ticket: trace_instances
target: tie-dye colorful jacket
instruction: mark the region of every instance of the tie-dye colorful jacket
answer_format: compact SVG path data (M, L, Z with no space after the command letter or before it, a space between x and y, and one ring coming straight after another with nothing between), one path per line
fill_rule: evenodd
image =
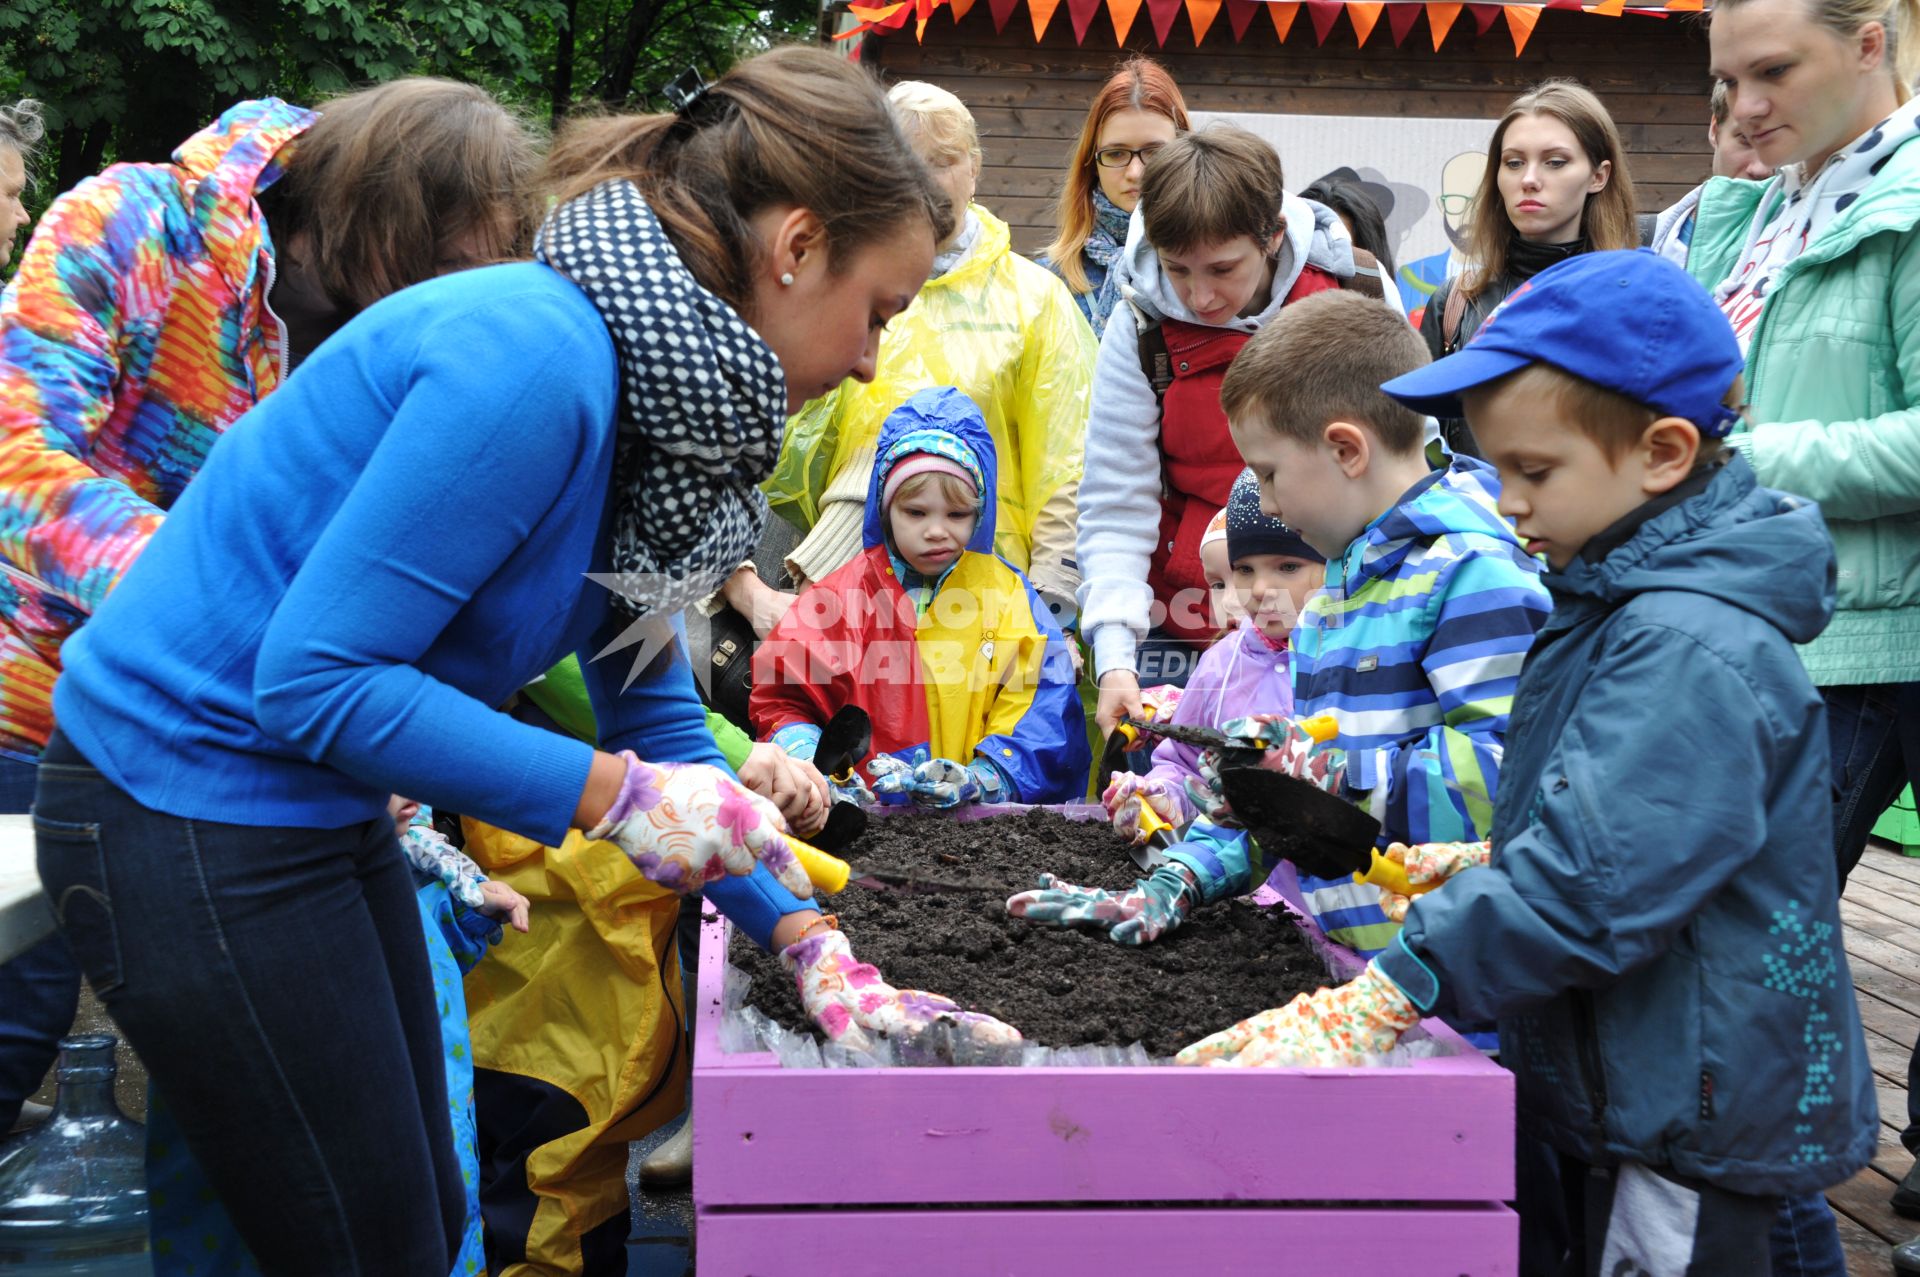
M273 253L255 196L279 177L289 142L308 128L318 115L275 99L241 102L176 150L171 164L116 164L55 201L32 236L13 281L0 296L0 754L36 758L51 729L51 694L61 642L96 609L140 551L226 427L279 385L285 374L281 327L265 303L273 278Z

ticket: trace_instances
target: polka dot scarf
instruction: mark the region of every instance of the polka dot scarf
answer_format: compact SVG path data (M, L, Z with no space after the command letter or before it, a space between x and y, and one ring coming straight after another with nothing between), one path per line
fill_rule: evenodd
M733 308L695 281L637 188L626 180L611 180L556 208L539 229L534 256L574 282L596 306L613 337L621 376L613 481L612 565L618 610L632 618L668 615L711 592L756 546L769 509L757 486L776 463L785 424L785 377L773 352Z

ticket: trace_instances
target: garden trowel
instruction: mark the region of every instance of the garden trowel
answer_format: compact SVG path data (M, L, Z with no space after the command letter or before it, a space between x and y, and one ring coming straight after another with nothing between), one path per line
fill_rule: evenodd
M1381 887L1402 895L1416 895L1432 889L1439 883L1410 884L1403 866L1385 857L1375 845L1382 829L1378 821L1364 810L1309 782L1257 766L1224 766L1220 772L1223 794L1235 818L1267 855L1285 858L1309 874L1325 879L1350 875L1358 882Z
M882 869L853 865L790 836L787 842L817 890L824 894L836 894L852 885L871 890L910 893L963 893L990 894L1003 897L1010 894L1005 887L975 882L963 883L924 877L915 872Z
M857 705L847 705L838 710L827 722L816 745L814 764L833 784L846 786L854 783L854 769L862 763L870 751L873 733L870 716ZM813 837L814 845L829 851L837 851L849 845L865 832L868 820L866 811L856 802L841 800L833 803L826 824Z

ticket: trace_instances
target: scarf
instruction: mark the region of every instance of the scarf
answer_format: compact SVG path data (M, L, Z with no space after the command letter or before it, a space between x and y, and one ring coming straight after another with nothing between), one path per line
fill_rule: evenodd
M1112 268L1124 251L1132 215L1116 206L1096 185L1093 195L1095 224L1083 248L1084 255L1105 272L1102 281L1087 297L1090 322L1097 337L1103 333L1108 319L1121 296L1118 278Z
M1510 239L1507 255L1508 272L1516 279L1524 281L1561 262L1589 251L1588 241L1582 237L1563 243L1551 244L1529 241L1516 234Z
M1852 143L1835 152L1815 175L1807 175L1804 164L1785 165L1759 201L1742 250L1729 276L1714 289L1714 297L1732 325L1745 354L1766 301L1783 268L1804 252L1839 215L1859 198L1898 148L1920 134L1920 97L1905 104Z
M757 485L775 466L785 426L785 376L773 352L733 308L697 283L634 184L617 178L555 208L536 237L535 257L571 280L595 305L614 340L621 384L613 472L611 569L617 608L630 619L668 615L711 592L756 548L769 508Z
M972 251L978 241L982 231L982 224L970 206L965 212L962 227L951 248L937 255L934 261L931 278L939 278L958 268Z

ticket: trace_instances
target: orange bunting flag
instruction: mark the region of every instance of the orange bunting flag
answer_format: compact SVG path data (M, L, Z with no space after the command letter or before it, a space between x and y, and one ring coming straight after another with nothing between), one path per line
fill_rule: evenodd
M1344 6L1343 0L1305 0L1318 45L1323 45L1327 37L1331 32Z
M1267 8L1276 31L1277 40L1281 43L1285 42L1298 15L1300 4L1297 0L1281 0L1281 2L1266 4Z
M1192 30L1194 43L1198 47L1220 12L1222 0L1185 0L1185 5Z
M1257 0L1225 0L1225 5L1234 39L1236 43L1242 40L1254 16L1261 6Z
M1521 55L1539 20L1541 9L1528 5L1507 5L1504 10L1509 31L1514 43L1515 57Z
M977 0L949 0L953 19L956 23L963 19L975 4Z
M1704 7L1703 0L1667 0L1666 9L1670 11L1701 11Z
M855 4L849 5L849 12L863 22L877 25L895 14L908 8L908 0L900 0L896 3L872 7Z
M1463 9L1463 4L1456 2L1442 2L1438 3L1427 3L1425 7L1428 17L1434 51L1438 52L1447 35Z
M1107 0L1108 12L1114 27L1117 44L1124 46L1128 34L1137 16L1142 0Z
M1394 3L1389 5L1386 12L1394 46L1399 48L1417 21L1422 9L1421 5L1414 3Z
M1042 38L1059 5L1060 0L1028 0L1029 13L1036 43Z
M1623 15L1625 6L1625 0L1602 0L1602 3L1586 7L1587 12L1599 15L1613 17L1619 17Z
M1375 28L1385 6L1382 0L1349 0L1346 6L1349 19L1354 28L1359 46L1364 46Z

